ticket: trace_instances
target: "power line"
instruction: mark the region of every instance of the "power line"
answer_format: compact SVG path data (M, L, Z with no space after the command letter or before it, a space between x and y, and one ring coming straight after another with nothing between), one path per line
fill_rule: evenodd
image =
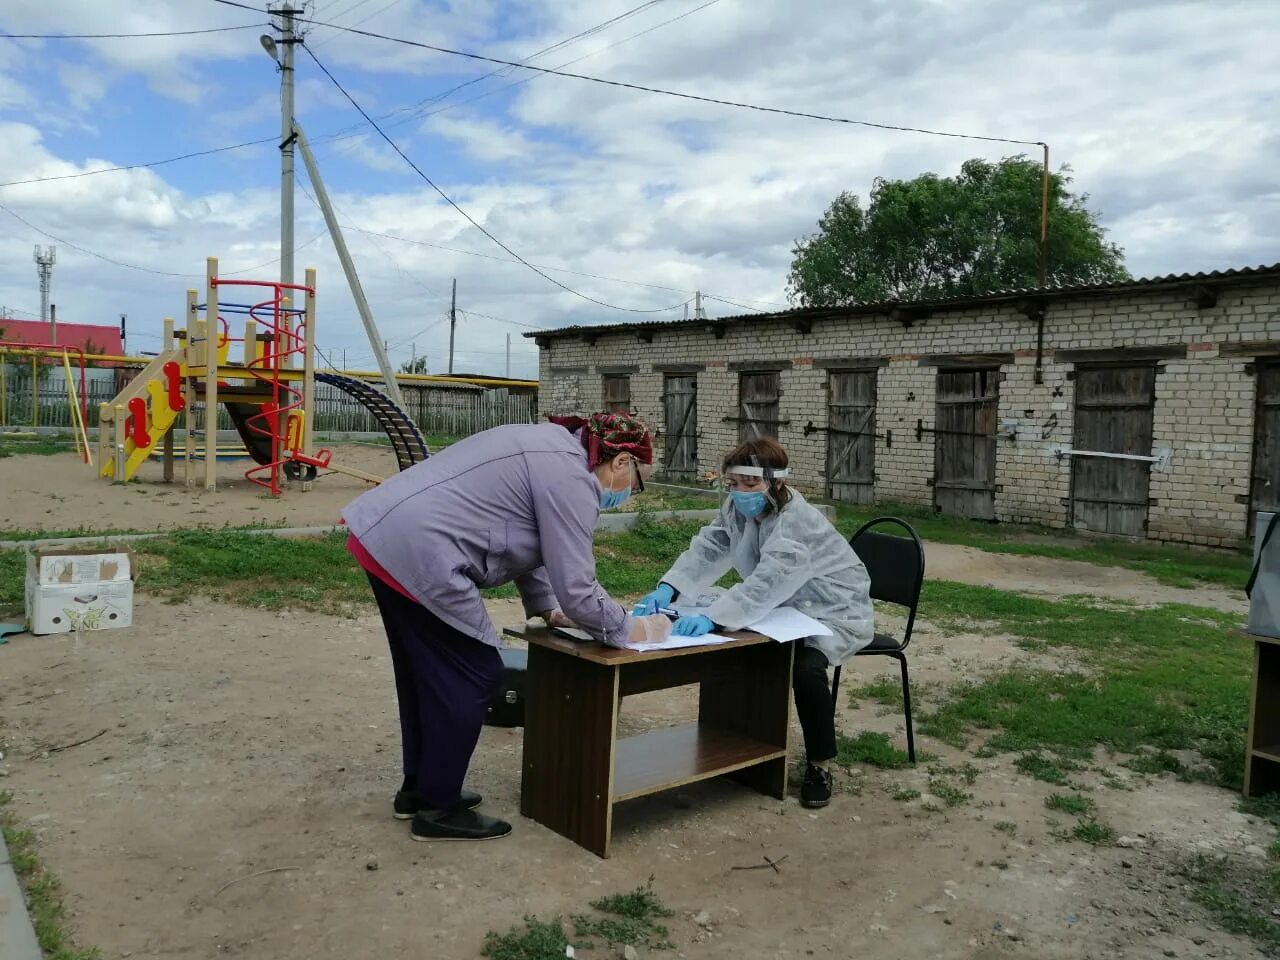
M531 71L591 82L613 87L754 111L899 132L910 132L943 137L1034 146L1044 146L1043 142L937 130L928 128L874 122L728 100L604 78L512 61L382 34L370 31L313 20L303 20L315 26L326 26L349 33L449 55ZM213 0L217 3L249 10L256 9L235 0Z
M123 165L76 173L12 181L0 183L0 188L73 179L114 172L156 167L176 162L254 146L277 142L278 138L274 136L190 153L155 161Z
M160 276L189 279L203 276L203 274L183 273L165 271L126 262L79 245L44 230L26 219L5 205L0 204L0 211L4 212L38 234L76 251L114 265L125 268ZM250 272L279 262L279 257L278 258L240 270L224 272L224 277ZM301 249L319 240L326 233L322 232L294 249Z
M534 74L524 78L486 90L472 97L425 112L416 112L410 116L389 124L389 128L399 127L416 120L424 120L441 113L451 111L521 85L527 84L539 78L542 74ZM554 69L558 70L598 55L676 22L720 2L720 0L708 0L700 5L668 19L595 50L559 64ZM327 139L334 141L355 135L341 131ZM422 105L437 101L443 97L436 97L426 101L421 101ZM511 71L493 70L486 77ZM401 108L386 115L391 116L406 108Z
M499 74L510 74L510 69L498 68L479 76L471 78L444 91L410 105L402 106L383 115L378 119L387 120L399 113L410 112L410 116L389 125L395 127L411 122L419 117L418 109L439 102L467 87ZM528 62L543 55L600 32L608 27L637 14L665 0L645 0L647 1L621 14L569 37L565 38L523 58L521 62ZM365 124L360 124L324 138L328 140L342 139L348 131L361 128ZM481 95L486 96L512 85L507 84ZM476 97L461 102L467 103L480 98ZM429 116L439 111L434 111L420 116ZM315 44L318 49L326 41ZM568 64L559 64L560 68Z
M99 39L122 39L174 37L207 34L261 28L261 22L234 26L176 31L131 33L87 34L20 34L0 33L0 39L76 40Z
M651 309L643 309L618 306L580 292L555 279L523 258L484 227L434 183L382 129L359 104L324 65L310 48L304 46L310 57L341 93L374 129L419 176L443 199L478 230L503 250L537 274L556 286L580 298L607 308L634 313L659 313L674 309L680 305Z

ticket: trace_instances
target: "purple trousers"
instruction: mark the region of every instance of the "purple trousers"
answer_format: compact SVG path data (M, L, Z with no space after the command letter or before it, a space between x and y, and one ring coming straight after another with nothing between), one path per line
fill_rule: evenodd
M501 681L504 666L497 648L457 631L371 574L369 578L388 638L395 677L401 727L405 789L417 790L424 806L446 810L457 807L464 778L482 728L490 701Z

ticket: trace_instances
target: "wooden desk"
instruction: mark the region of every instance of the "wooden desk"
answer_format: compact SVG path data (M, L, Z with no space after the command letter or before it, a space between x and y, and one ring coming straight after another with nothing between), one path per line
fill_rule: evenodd
M731 643L663 651L639 652L562 639L543 627L507 628L506 634L529 641L521 799L521 813L603 857L608 857L614 804L727 773L746 786L779 799L785 796L791 681L792 647L752 633L735 634ZM694 683L700 686L697 722L617 740L620 698Z
M1246 751L1243 790L1245 796L1258 796L1280 790L1280 639L1250 633L1255 645L1255 656Z

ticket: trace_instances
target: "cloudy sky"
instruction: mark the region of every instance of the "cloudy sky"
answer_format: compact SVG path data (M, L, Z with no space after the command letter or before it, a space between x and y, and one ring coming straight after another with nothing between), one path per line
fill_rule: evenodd
M397 363L426 353L433 372L445 369L449 281L458 280L458 370L503 373L507 333L512 335L512 375L534 376L537 350L520 335L532 327L678 317L699 288L712 315L783 307L790 250L841 189L866 195L874 178L954 173L969 156L999 157L1030 148L789 118L511 70L312 24L305 42L426 175L508 247L598 305L556 286L511 258L449 206L380 139L305 53L298 57L297 115L313 142L378 323ZM308 17L428 43L588 74L721 98L885 123L1051 143L1054 164L1067 163L1137 276L1280 261L1278 1L1073 0L369 0L307 0ZM0 304L20 318L40 310L33 244L57 245L53 300L67 321L111 323L128 313L131 350L155 350L163 315L179 313L209 254L240 276L273 279L279 254L279 159L271 142L148 168L15 185L11 183L144 163L275 136L279 128L278 75L258 43L268 18L206 0L4 0L0 28L12 34L157 32L240 26L244 29L176 37L74 40L0 39ZM320 349L355 368L373 365L369 346L299 163L297 264L320 269Z

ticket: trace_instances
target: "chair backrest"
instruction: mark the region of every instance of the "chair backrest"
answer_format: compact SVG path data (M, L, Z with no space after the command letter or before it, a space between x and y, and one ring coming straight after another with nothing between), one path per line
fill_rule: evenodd
M911 525L896 517L879 517L866 522L850 537L850 544L867 569L870 579L870 592L872 599L894 603L908 608L908 619L901 645L905 647L909 643L924 576L925 566L924 547ZM906 536L877 532L872 528L895 525L905 530Z

